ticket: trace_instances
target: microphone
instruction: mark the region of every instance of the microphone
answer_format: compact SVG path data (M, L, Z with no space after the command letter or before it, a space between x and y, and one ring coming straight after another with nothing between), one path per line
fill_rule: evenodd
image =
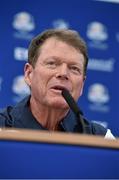
M82 133L85 133L85 126L84 121L81 117L80 115L80 111L78 106L75 101L71 95L68 90L64 89L62 91L62 95L69 106L76 116L78 121L78 124L80 124Z

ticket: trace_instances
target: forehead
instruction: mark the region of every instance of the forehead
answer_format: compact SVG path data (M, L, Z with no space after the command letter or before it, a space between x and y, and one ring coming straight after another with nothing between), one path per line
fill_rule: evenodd
M73 60L78 59L76 60L84 59L84 57L82 53L74 47L65 42L54 37L50 37L52 38L47 39L41 47L40 50L40 56L46 56L51 55L49 56L53 55L60 56L62 59L65 55L66 58L71 59L75 59Z

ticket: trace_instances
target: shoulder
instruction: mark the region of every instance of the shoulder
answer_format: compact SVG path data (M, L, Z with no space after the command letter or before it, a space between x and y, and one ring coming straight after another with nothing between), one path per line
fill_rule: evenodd
M105 136L107 131L107 128L106 128L97 122L95 121L86 120L88 119L83 116L81 116L81 117L84 122L84 128L86 132L86 134L99 135Z
M12 112L13 107L11 106L9 106L3 109L0 109L0 127L7 127L5 126L10 127L12 127L13 122L12 121L12 117L10 115L11 110Z
M23 114L23 110L26 105L29 98L30 97L27 97L25 98L14 106L7 106L6 108L2 109L0 109L0 127L14 127L15 121L19 119L20 119L21 115Z
M106 128L100 124L96 122L92 122L91 124L92 128L92 134L101 135L103 135L105 139L115 139L114 135L112 134L111 130Z
M100 124L96 122L91 122L92 135L93 134L100 135L104 135L102 136L106 135L107 129L108 128L106 128Z

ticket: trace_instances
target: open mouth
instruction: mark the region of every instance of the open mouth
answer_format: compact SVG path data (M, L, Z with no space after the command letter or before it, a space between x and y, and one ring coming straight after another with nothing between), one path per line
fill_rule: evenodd
M57 91L61 91L60 92L64 89L65 89L69 90L65 87L64 87L57 85L58 86L54 86L50 89L53 89Z

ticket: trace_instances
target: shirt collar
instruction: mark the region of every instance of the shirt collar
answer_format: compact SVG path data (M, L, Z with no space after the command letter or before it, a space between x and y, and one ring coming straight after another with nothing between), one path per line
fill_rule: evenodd
M29 108L29 104L30 96L28 96L21 101L21 102L16 105L12 112L12 114L14 114L15 119L18 119L14 121L14 125L17 126L25 128L33 129L37 129L48 130L42 126L35 118L32 114ZM70 110L63 120L60 123L61 128L63 131L70 132L74 132L78 123L77 124L77 120L73 112L71 111Z

